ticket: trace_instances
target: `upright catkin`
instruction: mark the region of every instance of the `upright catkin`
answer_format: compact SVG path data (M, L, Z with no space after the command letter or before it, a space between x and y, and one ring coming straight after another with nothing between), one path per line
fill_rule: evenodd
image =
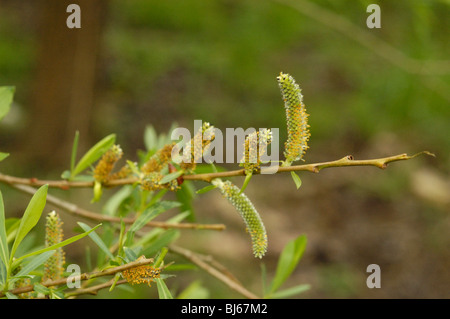
M184 170L189 171L193 171L196 167L196 163L200 163L203 156L209 148L211 143L215 138L215 131L214 126L209 124L211 123L205 122L199 130L189 142L185 147L183 154L182 162L180 163L180 167Z
M45 238L45 246L48 247L59 243L63 241L63 235L62 222L58 214L54 210L48 214L46 219ZM46 262L44 268L44 275L43 280L56 280L62 278L63 276L65 260L65 254L62 247L56 249L54 253Z
M285 145L284 155L285 159L284 166L290 166L292 162L302 159L308 147L307 143L309 139L310 135L308 121L308 115L304 104L303 103L303 96L300 88L292 76L288 74L281 73L277 78L284 103L286 113L287 129L288 136Z
M267 233L261 218L256 209L249 199L244 193L240 193L240 189L229 181L224 182L219 179L213 179L212 184L218 187L222 194L236 209L245 222L247 230L251 237L254 256L261 259L266 253L268 244Z
M258 173L260 171L261 159L267 151L267 147L272 140L272 132L268 129L262 129L264 130L254 132L248 135L245 140L244 145L244 154L241 160L240 166L244 166L245 173L246 175L254 173Z
M93 174L95 180L101 183L108 182L111 178L111 173L116 163L123 155L123 151L119 145L113 145L109 150L105 152L95 168Z

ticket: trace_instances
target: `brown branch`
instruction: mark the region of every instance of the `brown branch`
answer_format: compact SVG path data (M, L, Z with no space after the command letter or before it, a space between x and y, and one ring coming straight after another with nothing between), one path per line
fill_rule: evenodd
M334 167L357 166L373 166L385 169L388 163L398 161L411 159L419 155L424 154L435 156L426 150L417 154L410 156L406 154L401 154L388 157L365 160L354 160L352 154L338 160L326 162L291 166L287 167L277 166L262 169L260 174L265 174L278 173L290 171L307 171L316 173L325 168ZM39 180L35 178L21 178L5 175L0 173L0 182L12 185L26 185L35 187L39 187L47 184L50 187L54 187L63 189L76 188L88 188L94 186L94 182L72 182L63 180L59 181L43 180ZM244 169L230 171L187 175L183 175L183 179L188 180L199 180L209 182L215 178L222 178L240 176L245 176ZM134 184L140 180L137 178L127 178L109 181L103 184L104 187L113 187Z
M121 218L113 216L104 215L89 211L81 208L76 205L63 200L49 194L47 194L47 202L59 208L64 210L73 215L97 221L107 221L116 223L120 223L122 221L126 224L133 224L136 220L133 218ZM171 223L159 221L150 221L145 225L151 227L156 227L166 229L172 228L183 229L191 229L214 230L225 230L225 224L207 224L185 223ZM12 187L28 194L32 195L37 191L34 188L26 185L21 185L11 184Z
M177 254L182 256L198 266L225 284L232 289L236 291L247 298L252 299L259 299L261 298L249 291L237 281L224 274L204 261L202 257L200 257L195 253L187 249L174 245L170 245L169 250Z
M103 270L103 271L91 273L84 273L77 276L69 277L74 281L80 280L80 281L92 279L105 276L113 275L124 270L132 268L149 264L154 262L153 258L140 258L135 261L119 266ZM46 287L63 285L67 283L68 278L62 278L60 279L51 281L51 280L46 281L40 284ZM35 290L33 285L26 286L7 291L16 295L29 292ZM6 292L0 292L0 297L4 297Z
M388 163L404 160L408 160L422 154L426 154L431 156L435 156L431 152L424 151L411 156L405 154L401 154L393 156L381 158L365 160L355 160L351 154L338 160L333 161L309 164L290 166L287 167L279 166L268 168L262 168L260 174L264 174L279 173L293 171L306 171L316 173L323 169L333 167L360 166L374 166L383 169L387 167ZM202 180L210 183L214 178L221 178L237 176L245 176L244 169L231 171L214 173L208 173L182 176L186 180Z

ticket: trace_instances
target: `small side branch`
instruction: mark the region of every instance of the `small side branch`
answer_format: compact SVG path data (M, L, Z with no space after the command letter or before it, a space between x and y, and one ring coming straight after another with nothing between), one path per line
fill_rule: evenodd
M117 223L123 222L126 224L133 224L136 220L133 218L121 218L113 216L109 216L100 214L83 209L74 204L68 202L47 193L47 202L59 208L64 210L73 215L96 221L105 221ZM181 229L190 229L213 230L220 231L226 228L224 224L208 224L186 223L171 223L159 221L150 221L145 225L151 227L156 227L166 229L174 228ZM30 195L32 195L37 191L34 188L26 185L10 185L14 188Z
M351 154L338 160L326 162L291 166L286 167L276 166L262 169L260 174L267 174L272 172L279 173L291 171L307 171L316 173L325 168L335 167L356 166L373 166L385 169L388 163L398 161L411 159L422 154L433 156L435 155L427 151L424 151L411 156L405 154L401 154L388 157L364 160L355 160ZM35 178L20 178L3 174L0 173L0 182L12 185L23 185L39 187L47 184L50 187L63 189L78 188L92 188L95 182L86 182L59 180L39 180ZM210 182L215 178L223 178L239 176L245 176L244 169L230 171L198 174L183 175L184 180L197 180ZM113 180L103 184L104 187L114 187L133 184L139 181L138 178L131 177L123 179Z
M114 275L119 272L132 268L149 264L155 261L151 258L140 258L135 261L119 266L107 269L99 272L89 273L84 273L77 276L70 277L71 281L83 281L105 276ZM56 280L43 282L42 285L46 287L57 286L66 284L69 277ZM32 285L22 287L18 288L8 291L11 293L16 295L29 292L34 290L34 286ZM6 292L0 292L0 297L4 297ZM91 286L90 292L91 294L93 290ZM104 289L103 285L100 287Z
M227 286L236 291L245 297L251 299L259 299L259 297L248 290L238 282L235 278L223 273L210 265L203 260L205 259L190 250L174 245L169 246L169 250L189 260L196 265L206 271L213 276L227 285Z

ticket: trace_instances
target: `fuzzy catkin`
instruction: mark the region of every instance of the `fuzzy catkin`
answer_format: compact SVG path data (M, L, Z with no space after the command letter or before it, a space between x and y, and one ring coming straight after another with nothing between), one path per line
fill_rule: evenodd
M111 173L116 163L123 155L123 151L119 145L113 145L109 150L105 152L100 160L96 166L93 173L95 181L102 183L106 182L111 179Z
M207 122L205 122L199 130L189 142L185 147L185 152L183 155L182 163L181 161L180 166L181 168L187 171L193 171L196 167L196 163L200 163L203 156L209 148L211 143L215 138L214 127Z
M44 269L44 281L49 280L56 280L62 278L63 276L65 260L65 253L61 247L56 249L53 255L46 261ZM45 246L48 247L59 243L63 241L63 237L62 222L58 214L54 210L47 215L46 221L46 225Z
M256 131L248 135L245 140L244 145L244 153L240 166L244 166L245 173L246 175L258 172L260 171L261 157L266 153L268 144L272 141L272 133L269 129L265 129L261 131Z
M308 147L307 143L309 139L310 135L308 121L308 115L304 104L303 103L303 96L300 88L292 76L288 74L281 73L277 78L284 103L286 114L288 137L285 146L284 154L286 159L285 164L287 167L293 162L302 159Z
M254 256L258 258L262 258L266 252L268 243L267 234L261 218L254 206L245 194L240 193L240 189L229 181L222 182L220 179L216 179L211 182L219 188L222 194L236 209L244 220L248 231L251 237Z
M146 174L153 172L159 172L168 164L171 159L171 153L175 143L169 143L171 144L167 144L150 157L150 159L142 166L141 171Z

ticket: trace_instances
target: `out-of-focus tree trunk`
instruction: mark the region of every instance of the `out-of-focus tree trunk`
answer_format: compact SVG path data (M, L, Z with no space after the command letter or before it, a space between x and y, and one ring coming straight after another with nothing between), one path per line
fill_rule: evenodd
M37 66L30 109L30 121L26 135L24 147L29 157L38 165L49 167L60 164L70 158L70 151L75 131L79 130L82 137L80 143L88 141L90 119L94 105L96 77L98 65L98 56L101 43L101 36L106 14L107 0L38 0L40 17ZM73 3L81 7L81 29L69 29L65 23L71 13L66 12L68 6Z

